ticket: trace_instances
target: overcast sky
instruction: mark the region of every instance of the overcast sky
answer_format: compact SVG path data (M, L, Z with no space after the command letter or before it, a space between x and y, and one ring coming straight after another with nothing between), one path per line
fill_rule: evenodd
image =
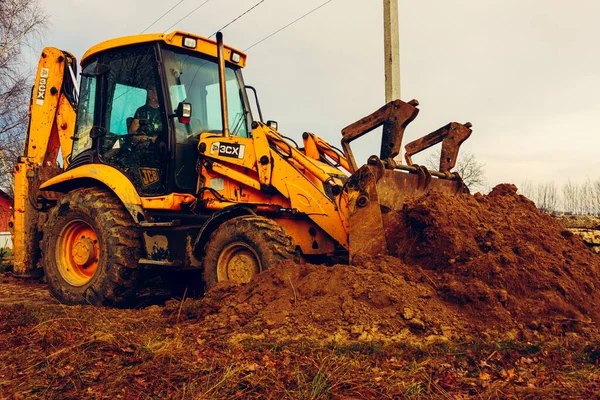
M473 123L473 135L461 148L483 162L489 186L504 182L520 183L527 179L534 182L597 180L600 174L600 53L598 49L600 5L599 0L429 0L413 1L399 0L401 71L401 96L403 100L419 99L421 114L407 129L405 143L453 121ZM383 26L383 4L381 0L333 0L319 10L248 51L245 81L257 88L265 117L279 121L280 132L299 140L303 131L313 132L339 146L340 129L384 105ZM97 43L111 38L139 33L180 0L113 0L93 1L71 0L42 0L42 4L51 16L51 24L42 44L70 51L79 59L87 49ZM326 0L265 0L256 8L223 31L226 44L243 50L319 5ZM208 36L254 5L260 0L209 0L206 4L169 30L179 29ZM148 32L162 32L207 0L185 0L152 28ZM374 132L358 142L355 152L363 162L371 154L378 153L380 134Z

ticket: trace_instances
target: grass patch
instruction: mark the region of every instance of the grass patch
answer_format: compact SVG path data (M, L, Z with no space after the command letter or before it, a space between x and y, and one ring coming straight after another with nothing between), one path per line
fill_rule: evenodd
M600 356L599 345L591 345L566 351L562 343L474 342L426 346L416 343L384 344L379 342L333 343L323 344L298 341L281 342L250 339L231 344L218 335L200 337L195 322L165 316L160 308L144 310L117 310L98 307L28 306L12 305L0 308L0 397L45 398L114 398L125 397L190 399L231 398L324 399L335 398L401 398L414 399L474 397L483 398L529 398L532 393L543 393L544 398L570 397L579 398L597 398L600 390L599 370L596 365Z

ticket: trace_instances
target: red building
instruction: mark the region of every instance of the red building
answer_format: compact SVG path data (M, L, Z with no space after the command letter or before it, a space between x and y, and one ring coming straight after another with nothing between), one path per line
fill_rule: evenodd
M11 217L11 210L13 199L9 195L4 192L0 190L0 232L9 232L8 222Z

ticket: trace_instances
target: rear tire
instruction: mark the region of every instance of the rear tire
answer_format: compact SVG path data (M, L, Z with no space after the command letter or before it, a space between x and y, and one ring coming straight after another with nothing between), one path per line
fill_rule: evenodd
M139 232L135 229L133 220L118 198L109 190L97 188L87 188L70 192L60 199L57 205L49 212L43 233L42 249L45 274L51 294L64 304L80 304L126 306L132 301L135 293L138 276L138 261L140 257L141 242Z
M205 290L208 291L220 281L231 280L242 283L246 283L259 273L275 266L285 260L292 260L296 258L296 248L293 240L280 225L267 218L255 216L240 216L225 222L213 233L205 248L205 257L203 262Z

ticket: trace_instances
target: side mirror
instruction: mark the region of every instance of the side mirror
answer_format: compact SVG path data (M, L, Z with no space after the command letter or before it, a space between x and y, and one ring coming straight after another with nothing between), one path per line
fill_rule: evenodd
M180 102L178 105L175 116L177 117L179 122L183 124L189 124L192 116L192 107L191 103L184 102Z
M268 121L267 121L266 125L276 131L278 130L278 123L275 121L270 120Z

